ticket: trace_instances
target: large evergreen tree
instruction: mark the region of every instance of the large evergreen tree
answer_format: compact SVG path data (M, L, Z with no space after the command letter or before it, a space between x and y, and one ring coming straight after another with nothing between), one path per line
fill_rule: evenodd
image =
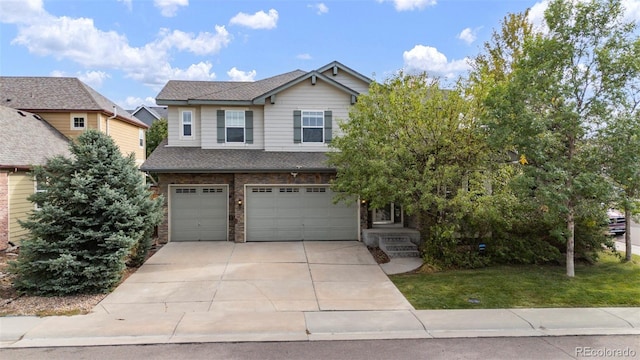
M160 222L162 198L152 199L132 156L124 157L110 137L95 130L89 130L78 137L70 146L73 158L56 157L49 160L46 165L35 169L34 175L41 190L29 198L38 206L21 225L29 230L30 236L22 241L19 257L11 266L17 276L15 285L18 290L29 294L56 295L107 292L121 280L128 259L139 263L148 250L153 227Z

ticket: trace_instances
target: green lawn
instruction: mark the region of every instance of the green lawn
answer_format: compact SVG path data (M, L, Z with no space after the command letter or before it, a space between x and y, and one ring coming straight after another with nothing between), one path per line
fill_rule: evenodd
M596 265L576 265L576 278L567 278L564 266L497 266L488 268L471 270L455 270L426 274L409 274L390 276L390 278L416 309L464 309L487 308L550 307L597 307L640 306L640 257L635 255L630 263L622 263L612 255L604 253Z

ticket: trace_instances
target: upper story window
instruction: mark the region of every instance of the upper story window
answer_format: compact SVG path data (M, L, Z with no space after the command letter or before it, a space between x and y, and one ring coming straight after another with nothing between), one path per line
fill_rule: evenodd
M327 110L323 111L319 110L293 110L293 143L327 143L331 142L332 136L332 110Z
M143 129L139 129L139 146L142 148L144 148L145 140L145 133Z
M311 142L324 142L324 111L302 111L302 143Z
M245 144L253 144L253 111L249 110L217 110L217 142L220 143Z
M236 142L245 143L245 111L227 110L225 113L225 122L226 142Z
M181 137L188 138L194 137L193 136L194 129L193 122L193 112L189 110L186 110L181 112Z
M86 114L82 114L74 113L76 114L71 114L71 129L74 130L82 130L86 129L87 123L87 116Z

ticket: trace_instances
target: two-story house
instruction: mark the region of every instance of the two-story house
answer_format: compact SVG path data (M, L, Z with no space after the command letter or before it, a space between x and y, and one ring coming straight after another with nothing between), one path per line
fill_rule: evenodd
M0 105L0 251L6 249L9 242L18 245L27 234L27 230L20 226L19 220L26 220L29 212L34 211L34 204L29 201L28 197L39 189L37 184L30 172L34 165L44 165L47 159L59 155L71 157L68 139L39 116L25 111L18 110Z
M339 121L347 121L350 108L356 101L359 94L367 92L371 79L337 62L309 72L298 70L253 82L189 81L169 81L156 98L157 104L168 106L168 138L149 157L140 170L158 174L159 191L166 197L166 220L159 228L160 241L227 240L238 242L253 241L321 240L355 240L360 238L361 227L366 225L366 213L357 199L347 203L333 203L334 194L329 186L337 171L326 164L330 141L339 131Z
M145 141L145 131L150 127L78 79L67 77L0 77L0 105L31 112L37 114L63 134L69 138L75 138L87 129L97 129L111 136L124 155L134 153L138 165L142 164L146 158Z

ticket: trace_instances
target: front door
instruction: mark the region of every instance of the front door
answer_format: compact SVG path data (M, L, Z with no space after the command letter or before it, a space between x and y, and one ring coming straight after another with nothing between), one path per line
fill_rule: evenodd
M401 206L393 203L389 203L384 207L377 209L373 209L372 211L373 225L395 225L402 226L403 221L402 214L402 210Z

